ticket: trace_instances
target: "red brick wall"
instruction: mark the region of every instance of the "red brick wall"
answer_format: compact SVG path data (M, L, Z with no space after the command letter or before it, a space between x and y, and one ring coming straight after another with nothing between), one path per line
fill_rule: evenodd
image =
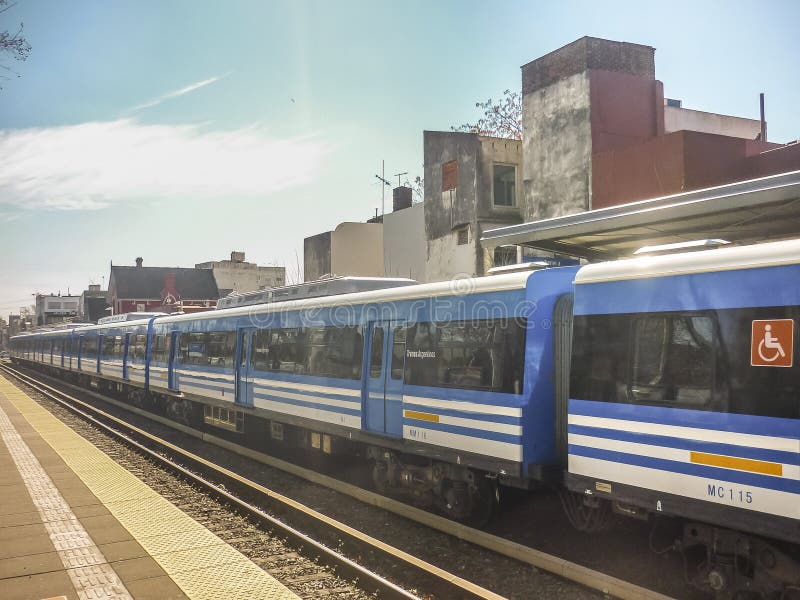
M597 209L643 199L672 194L682 191L684 180L683 151L683 136L679 133L654 138L643 143L616 150L611 150L592 155L592 208Z
M679 131L619 149L605 151L593 155L592 170L592 208L599 208L751 179L800 169L800 144L782 147L752 156L746 156L753 146L750 140L689 131Z
M643 76L609 71L593 70L589 72L590 92L590 116L592 136L592 153L621 148L631 144L643 142L659 134L659 122L663 130L663 89L659 82Z

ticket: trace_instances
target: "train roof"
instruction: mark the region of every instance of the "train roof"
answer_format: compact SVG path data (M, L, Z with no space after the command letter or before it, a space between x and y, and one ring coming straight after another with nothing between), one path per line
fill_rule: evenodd
M418 284L415 280L404 278L336 276L328 276L317 280L291 285L240 293L234 292L225 297L218 300L216 308L222 309L248 305L258 305L273 302L281 302L373 290L406 286Z
M579 270L575 279L575 284L585 284L645 278L650 278L731 270L760 268L796 264L800 264L800 239L750 245L719 248L716 249L657 256L647 256L586 265Z
M157 324L250 315L256 313L285 312L307 308L320 308L353 305L375 302L400 301L434 297L441 297L505 291L524 288L532 272L508 274L413 285L369 291L259 305L246 306L158 318Z

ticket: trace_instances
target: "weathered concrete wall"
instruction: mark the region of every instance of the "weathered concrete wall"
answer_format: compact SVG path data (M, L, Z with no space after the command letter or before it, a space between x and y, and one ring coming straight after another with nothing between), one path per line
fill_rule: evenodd
M756 119L749 119L700 111L668 106L664 106L664 115L665 129L667 133L684 130L730 136L753 140L760 132L760 121Z
M426 244L426 265L425 276L428 281L439 281L459 276L484 274L484 251L479 242L483 221L489 220L496 224L513 224L521 221L522 148L521 141L481 136L476 134L456 132L424 132L424 158L425 180L424 225ZM493 176L495 163L516 166L516 207L496 207L493 202ZM442 165L455 160L457 164L456 189L442 190ZM469 241L465 244L458 244L458 230L469 227Z
M324 232L304 239L304 281L311 281L317 279L323 275L331 273L331 240L332 232Z
M285 267L271 266L262 267L250 262L235 262L227 261L215 261L197 264L195 268L202 268L211 269L221 297L232 291L241 292L252 291L269 287L281 286L285 284Z
M476 217L477 195L483 191L478 189L478 158L480 150L480 142L477 134L454 132L437 132L425 131L423 135L424 153L424 197L425 229L427 240L437 239L450 233L454 227L473 222ZM454 190L442 191L442 164L457 160L458 165L457 186ZM485 183L481 182L480 186L485 188Z
M331 236L331 272L338 275L351 276L375 276L379 277L384 275L383 247L383 225L379 223L364 223L346 222L338 225Z
M590 94L588 73L581 72L524 95L522 103L523 123L523 185L524 201L522 207L522 216L526 222L574 213L586 210L590 207L592 167L591 162L592 148L590 114Z
M458 236L455 232L435 239L429 239L427 245L428 259L426 263L426 277L429 282L449 280L454 278L475 276L479 274L476 249L478 245L474 236L475 231L471 230L469 243L461 245L457 243Z
M407 277L422 282L426 282L427 244L425 234L424 205L420 203L385 215L383 225L384 254L383 255L385 277Z
M523 186L524 190L523 217L528 221L575 213L592 208L592 171L593 133L597 134L601 146L613 147L645 139L648 129L656 132L661 124L653 107L658 96L658 88L654 81L654 48L647 46L588 37L584 37L527 64L522 67L523 113ZM593 77L598 80L594 90L595 100L612 99L617 102L621 93L630 104L647 103L633 121L629 122L617 114L592 111L592 82ZM626 81L628 90L615 88L615 81ZM597 124L593 132L592 120Z

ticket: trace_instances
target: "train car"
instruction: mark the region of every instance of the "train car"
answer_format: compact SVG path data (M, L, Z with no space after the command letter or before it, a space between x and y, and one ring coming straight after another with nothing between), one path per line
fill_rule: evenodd
M272 439L289 440L330 453L356 445L374 461L374 479L381 488L406 488L418 498L429 498L449 513L462 518L474 508L476 494L487 494L481 473L524 485L529 477L542 478L558 459L554 450L553 359L553 310L560 295L569 294L576 268L543 271L431 284L159 318L152 327L149 391L165 395L175 414L190 414L186 401L204 403L204 423L239 432L254 428Z
M568 487L594 503L609 500L621 513L677 515L686 519L682 548L697 548L704 557L700 579L721 592L745 582L747 590L769 592L800 584L800 566L782 553L780 545L764 542L760 535L794 544L795 554L800 540L800 372L795 354L800 349L796 324L800 315L800 240L675 255L640 258L583 266L575 278L573 343L568 420Z

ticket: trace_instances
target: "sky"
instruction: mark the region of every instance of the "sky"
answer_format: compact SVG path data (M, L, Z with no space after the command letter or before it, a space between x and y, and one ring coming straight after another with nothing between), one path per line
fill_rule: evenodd
M521 87L520 66L584 35L655 46L656 72L667 97L683 99L683 107L758 119L758 93L765 92L769 140L785 142L800 138L800 35L800 2L794 0L629 2L418 0L189 2L20 0L0 17L0 30L15 30L21 20L32 51L27 62L0 61L18 73L0 83L0 317L32 303L34 293L79 293L91 283L108 284L109 264L130 265L141 255L146 266L184 266L228 258L232 250L245 250L248 261L286 266L289 280L302 273L302 238L334 228L340 221L365 221L381 207L381 160L388 179L401 172L422 176L422 131L447 129L480 117L474 103Z

